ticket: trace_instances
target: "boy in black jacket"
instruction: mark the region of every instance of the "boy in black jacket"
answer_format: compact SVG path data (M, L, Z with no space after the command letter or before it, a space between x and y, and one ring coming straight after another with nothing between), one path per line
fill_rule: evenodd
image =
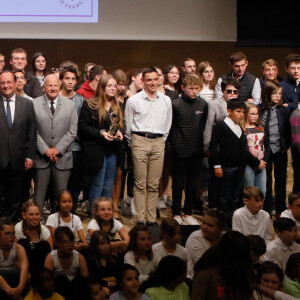
M217 204L218 208L226 213L227 217L227 224L231 229L232 217L233 213L238 207L241 190L243 186L244 175L246 163L261 170L267 166L265 162L258 159L249 152L247 145L246 136L239 124L239 122L243 119L246 107L245 103L234 99L227 103L227 108L229 117L226 117L224 121L220 121L213 127L212 136L210 144L211 159L215 170L215 176L222 179L220 197Z
M206 101L198 96L200 88L200 81L197 75L186 75L182 82L182 88L183 92L182 96L174 100L172 104L173 108L173 119L170 138L172 153L172 200L173 198L172 211L175 219L179 224L192 225L199 224L191 215L194 205L196 193L196 186L201 173L201 168L203 156L203 134L207 118L208 108ZM181 208L182 192L185 187L184 217L181 216Z

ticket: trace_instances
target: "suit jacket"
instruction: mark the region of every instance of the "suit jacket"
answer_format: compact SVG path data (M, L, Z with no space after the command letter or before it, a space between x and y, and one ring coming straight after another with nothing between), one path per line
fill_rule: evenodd
M222 98L217 98L208 102L208 115L206 124L204 132L204 152L205 154L208 150L211 139L212 131L213 127L216 123L216 122L224 120L228 115L227 110L227 103L223 96Z
M36 145L36 137L35 116L32 101L17 95L16 96L14 120L11 128L9 128L7 121L7 117L2 96L0 94L0 169L4 169L8 167L13 170L20 171L25 169L25 159L28 158L34 160Z
M49 101L45 95L44 95L33 100L34 111L36 115L37 131L37 148L34 167L37 168L46 168L50 163L49 159L44 153L50 148L56 148L60 153L57 161L55 165L58 169L63 170L70 169L73 167L72 148L72 144L77 134L77 124L78 120L75 103L69 99L63 97L58 95L54 116L52 114L49 107Z

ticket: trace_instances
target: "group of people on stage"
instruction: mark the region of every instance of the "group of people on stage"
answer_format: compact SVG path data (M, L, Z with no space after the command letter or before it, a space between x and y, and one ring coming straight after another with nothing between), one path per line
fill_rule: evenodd
M0 53L0 138L0 217L0 290L7 299L20 299L28 291L27 299L60 299L53 289L67 299L146 299L257 299L294 299L280 291L282 284L285 292L300 298L299 272L290 270L300 259L289 255L300 252L298 244L300 225L299 205L300 197L300 108L298 83L300 78L300 54L291 54L286 57L285 66L288 76L285 81L278 77L279 65L273 58L262 62L262 75L260 79L247 72L248 60L243 52L235 52L229 56L230 72L217 78L211 63L207 61L200 62L197 69L194 59L186 58L181 67L171 64L163 69L153 66L125 73L121 68L110 73L103 66L92 63L85 64L82 84L78 65L71 61L63 61L59 68L53 68L48 73L46 57L41 51L34 54L31 73L26 71L27 53L22 47L12 50L9 61L13 71L6 70L4 56ZM191 215L198 210L202 214L202 201L207 196L209 209L204 215L201 228L188 236L185 249L181 244L181 232L186 224L199 226L199 221ZM122 223L119 207L123 197L130 204L137 224L127 233ZM80 193L88 204L91 218L85 233L77 211ZM289 196L288 210L286 206L286 190L288 157L287 153L290 148L293 162L293 191ZM173 217L164 219L158 228L159 211L171 207ZM265 284L264 273L276 275L279 281L275 287ZM152 230L160 230L162 240L152 246L151 235ZM274 223L276 238L272 242L271 223L273 208L276 216ZM43 210L49 199L52 214L47 217ZM172 198L168 197L169 177L172 177ZM124 194L127 176L127 198ZM273 198L273 167L275 181ZM185 194L182 208L183 190Z

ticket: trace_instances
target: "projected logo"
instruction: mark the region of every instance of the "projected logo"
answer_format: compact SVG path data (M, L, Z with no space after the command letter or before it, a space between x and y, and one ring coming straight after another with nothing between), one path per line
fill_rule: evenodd
M84 0L59 0L60 4L64 7L70 9L75 9L80 7L84 2Z

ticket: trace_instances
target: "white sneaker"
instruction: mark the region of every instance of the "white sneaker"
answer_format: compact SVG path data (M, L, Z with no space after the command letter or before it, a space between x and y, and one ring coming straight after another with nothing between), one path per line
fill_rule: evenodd
M131 197L131 208L132 216L135 216L136 213L135 208L134 197Z
M157 208L162 210L167 209L166 203L165 202L163 198L164 197L160 197L159 199L158 197L156 208L157 206Z
M181 216L177 215L175 217L174 215L174 220L176 220L179 224L180 226L183 222L183 220Z
M199 223L195 218L191 216L186 216L188 217L183 217L183 220L182 225L199 225Z
M90 201L86 200L82 202L82 208L81 208L83 213L90 214L90 207L89 202Z
M163 195L163 199L166 205L166 206L171 207L172 206L172 202L170 198L171 197L166 196L168 195Z
M44 203L42 210L42 213L48 215L50 215L51 214L50 205L47 199Z

